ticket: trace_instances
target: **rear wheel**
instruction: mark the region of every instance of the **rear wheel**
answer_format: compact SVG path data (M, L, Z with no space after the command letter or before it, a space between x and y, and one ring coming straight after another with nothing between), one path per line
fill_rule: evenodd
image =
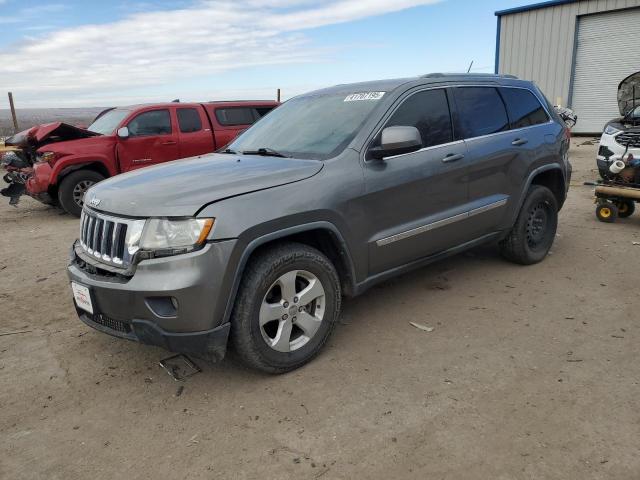
M79 217L81 213L84 203L84 198L87 190L93 185L101 181L105 178L102 174L91 170L78 170L71 173L62 180L58 192L58 198L60 205L65 211L74 216Z
M635 202L630 200L622 200L616 202L616 206L618 210L618 214L620 218L625 218L629 217L634 214L635 208Z
M332 332L340 310L341 298L340 283L334 266L320 251L306 245L294 243L286 243L263 252L250 262L241 283L231 320L231 341L236 352L248 366L270 373L283 373L299 367L311 360L322 348Z
M548 188L540 185L534 185L530 189L526 197L514 226L508 236L500 243L501 253L507 260L524 265L528 265L540 262L546 257L554 241L557 228L558 208L556 198Z
M618 208L614 204L610 203L604 203L606 204L601 204L596 207L596 215L599 220L606 223L614 223L618 216Z

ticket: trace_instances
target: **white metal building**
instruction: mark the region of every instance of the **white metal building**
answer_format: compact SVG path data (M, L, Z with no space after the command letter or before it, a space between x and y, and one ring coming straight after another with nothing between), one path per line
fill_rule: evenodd
M606 122L619 115L617 103L617 87L623 79L640 70L640 0L554 0L497 12L496 73L513 74L521 78L535 81L549 99L555 104L569 107L576 111L579 119L573 131L577 133L600 133Z

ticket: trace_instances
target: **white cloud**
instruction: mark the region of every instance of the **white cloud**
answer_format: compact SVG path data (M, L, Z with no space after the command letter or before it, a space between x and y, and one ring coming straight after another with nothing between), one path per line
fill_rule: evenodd
M183 79L212 78L216 73L245 67L318 61L329 53L311 45L303 31L313 28L356 20L421 5L434 3L439 0L266 0L202 0L188 8L134 13L119 21L105 24L88 25L51 32L41 37L28 37L21 43L0 53L0 84L0 91L11 89L30 104L73 96L74 100L95 97L97 92L112 97L127 89L166 85ZM43 6L50 11L60 8L57 3Z

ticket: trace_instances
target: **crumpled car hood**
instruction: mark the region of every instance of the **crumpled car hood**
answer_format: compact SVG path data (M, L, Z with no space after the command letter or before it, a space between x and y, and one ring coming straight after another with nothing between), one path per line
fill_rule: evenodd
M618 93L617 97L620 115L625 116L633 108L634 104L633 95L635 86L635 104L636 106L640 105L640 72L636 72L623 80L618 87Z
M50 143L58 141L72 140L100 135L100 134L65 123L59 122L52 123L35 126L27 130L20 132L5 140L5 145L24 148L29 146L35 148L46 142Z
M259 156L223 154L211 154L189 159L179 160L137 170L100 182L90 189L85 196L85 203L93 208L110 214L140 217L190 216L194 215L205 205L228 198L303 180L316 174L324 167L321 161Z

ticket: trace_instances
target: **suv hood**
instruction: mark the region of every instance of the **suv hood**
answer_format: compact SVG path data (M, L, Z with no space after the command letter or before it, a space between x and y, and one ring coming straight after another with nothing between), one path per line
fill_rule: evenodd
M92 187L86 195L86 202L97 210L118 215L142 217L193 216L205 205L228 198L303 180L316 174L324 167L321 161L272 157L218 154L211 154L189 159L179 160L141 169L111 178Z
M640 72L636 72L623 80L619 85L617 97L620 115L624 117L633 108L634 102L633 95L635 86L635 102L636 106L640 105Z

